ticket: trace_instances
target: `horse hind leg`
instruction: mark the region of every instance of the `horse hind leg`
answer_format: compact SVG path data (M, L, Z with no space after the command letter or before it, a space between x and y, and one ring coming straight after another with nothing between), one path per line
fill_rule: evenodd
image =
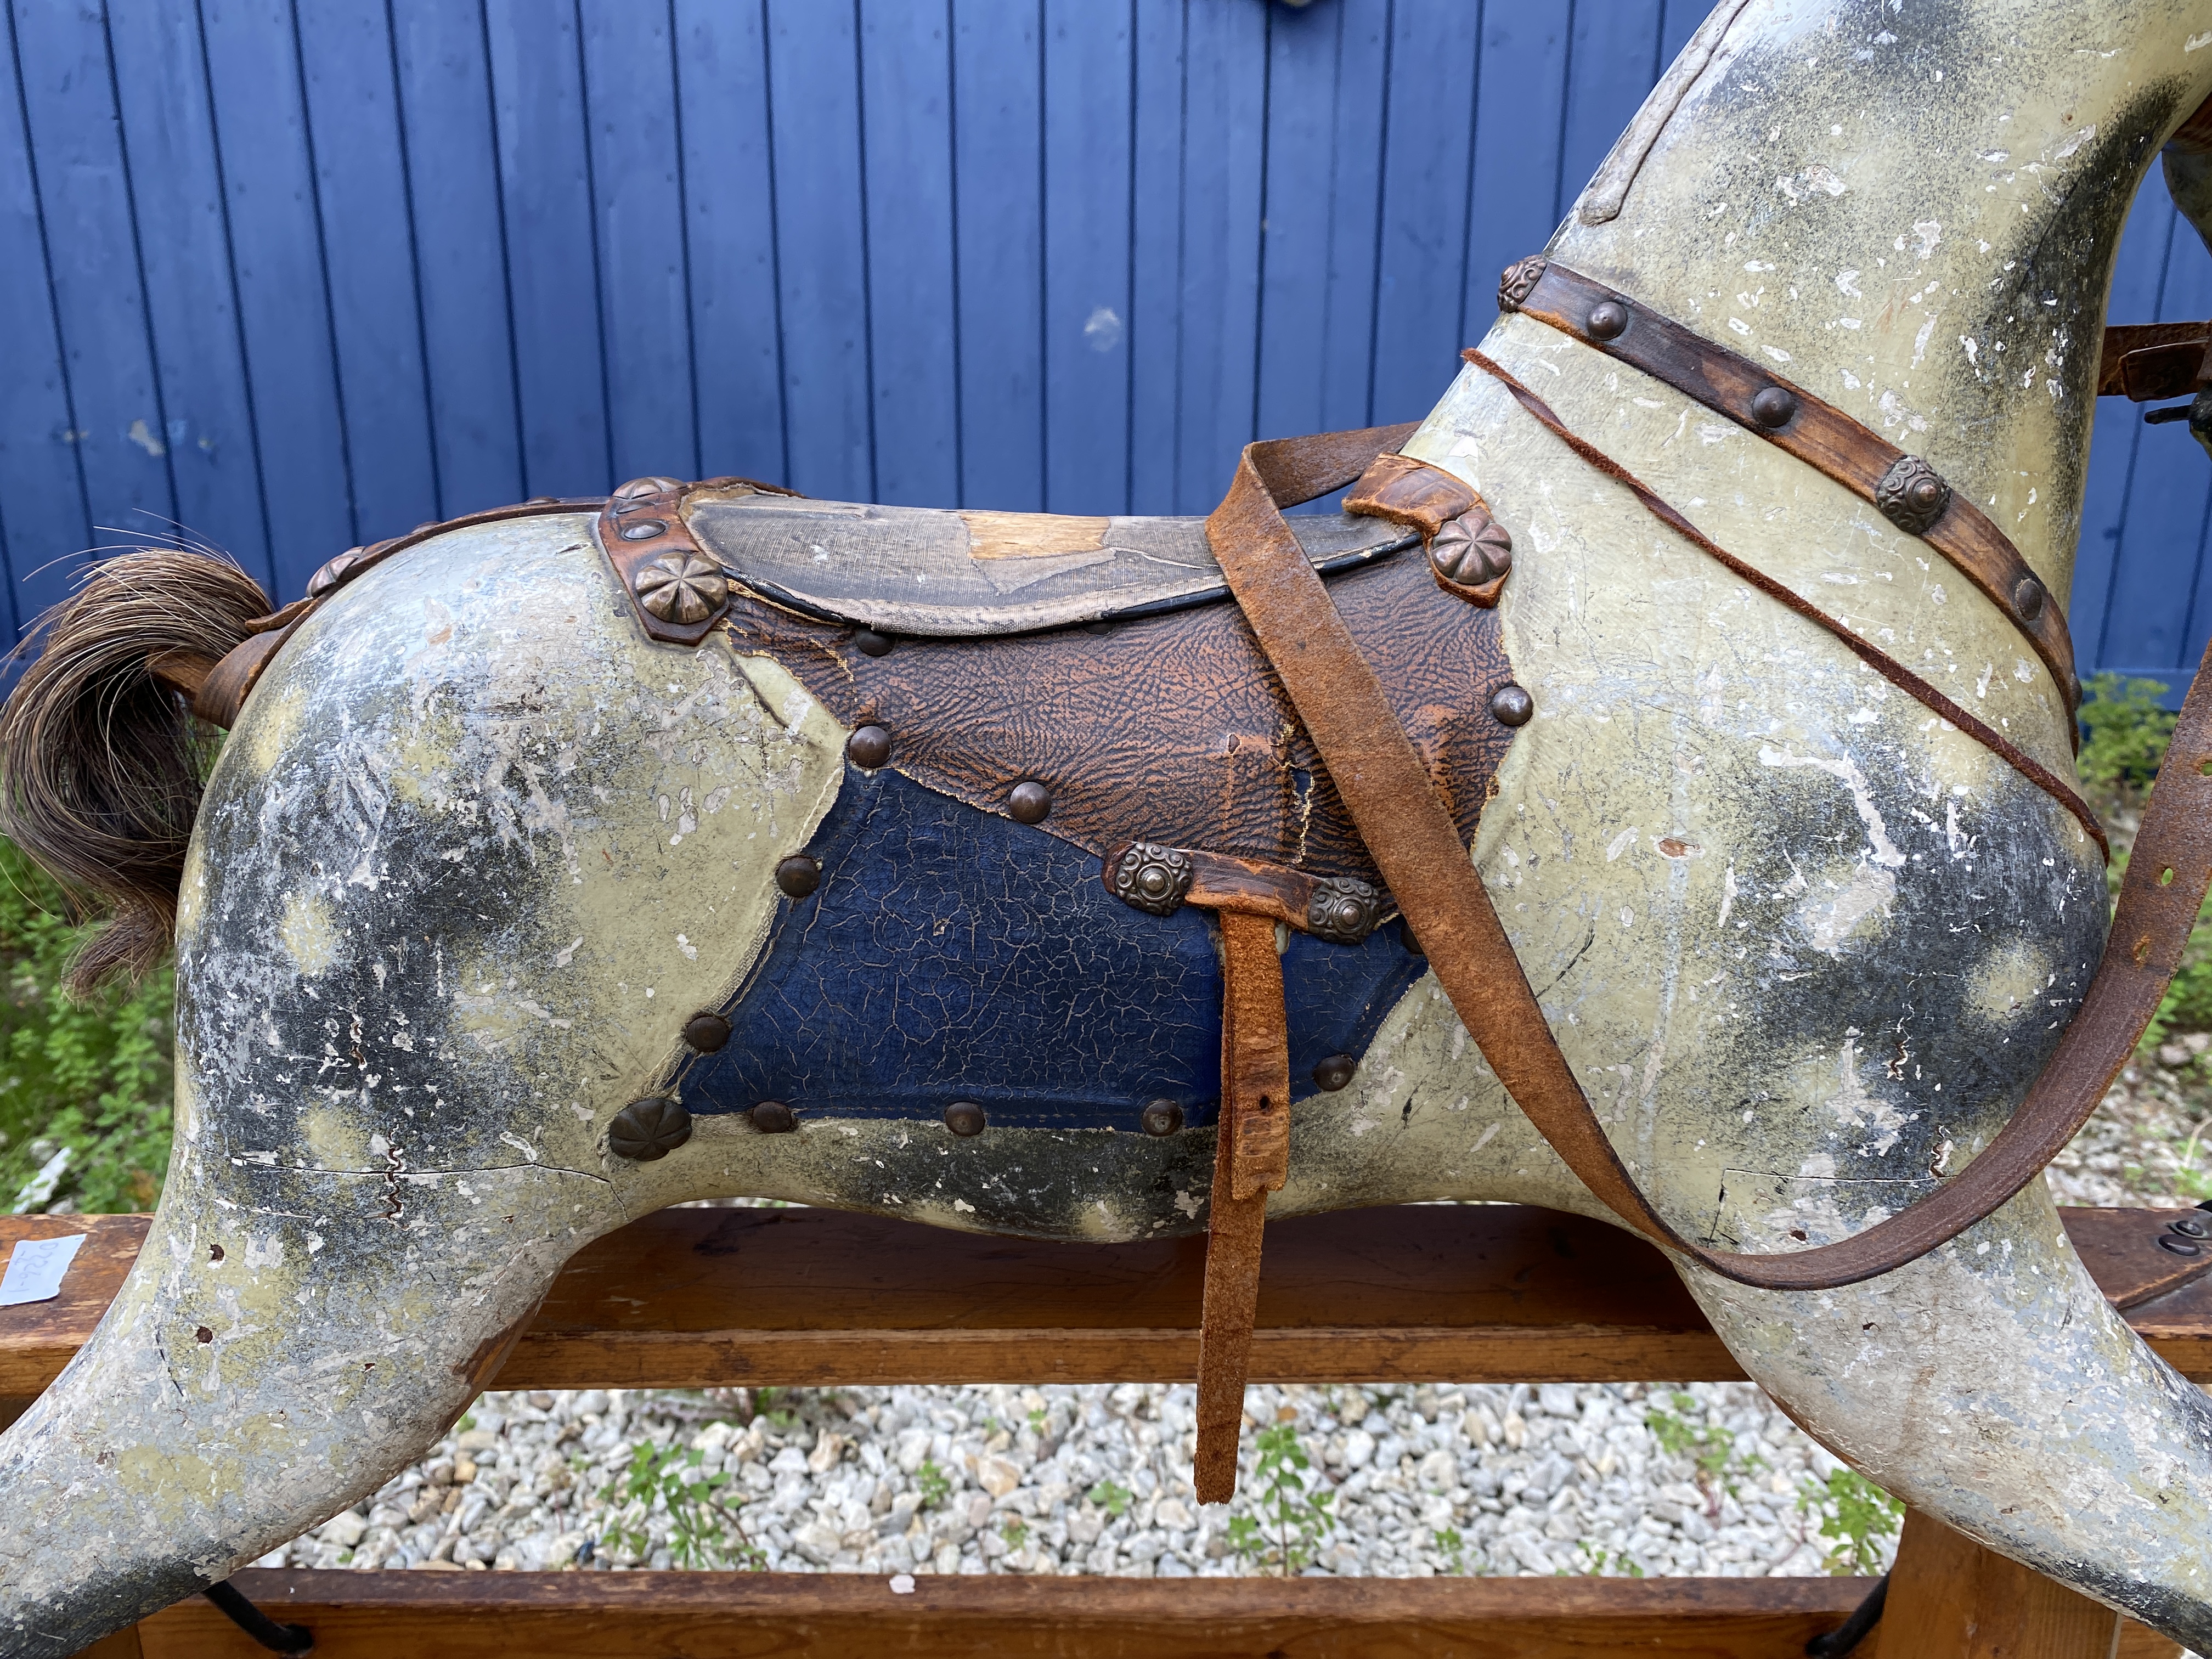
M94 1337L0 1443L0 1650L16 1656L64 1656L228 1574L378 1487L456 1419L501 1362L562 1263L585 1238L622 1218L603 1177L553 1168L413 1171L401 1182L370 1176L239 1170L227 1158L179 1159L143 1250Z
M1810 1434L1889 1492L1971 1537L2201 1651L2212 1647L2212 1403L2150 1350L2110 1305L2068 1242L2046 1188L2036 1182L1995 1215L1938 1251L1870 1282L1818 1292L1762 1292L1686 1267L1684 1280L1744 1369Z

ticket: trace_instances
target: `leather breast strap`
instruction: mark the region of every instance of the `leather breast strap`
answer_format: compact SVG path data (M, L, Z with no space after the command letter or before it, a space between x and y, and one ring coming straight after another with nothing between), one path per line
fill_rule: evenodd
M1500 308L1520 311L1652 376L1812 466L1875 507L1900 530L1923 538L1979 589L2031 643L2051 672L2069 710L2081 700L2071 641L2060 607L1998 526L1923 460L1897 447L1813 393L1626 295L1538 255L1510 267L1500 282Z
M1638 1232L1724 1277L1754 1287L1798 1291L1831 1288L1881 1275L1942 1245L2008 1200L2036 1176L2087 1119L2145 1029L2176 969L2212 877L2212 674L2201 670L2185 702L2139 834L2103 959L2083 1003L2020 1107L1989 1146L1959 1174L1899 1212L1838 1243L1769 1255L1712 1250L1684 1238L1656 1212L1606 1137L1547 1024L1470 856L1355 641L1282 519L1279 508L1341 488L1403 428L1251 444L1244 451L1228 494L1206 524L1209 541L1262 648L1285 684L1379 869L1467 1029L1517 1105L1589 1188Z
M1873 643L1762 570L1720 547L1635 475L1566 427L1552 409L1515 376L1478 349L1463 350L1462 358L1500 381L1523 409L1587 464L1626 487L1642 506L1672 530L1753 586L1794 612L1820 625L1869 666L1996 755L2066 808L2108 857L2108 837L2093 811L2076 789L1993 727Z

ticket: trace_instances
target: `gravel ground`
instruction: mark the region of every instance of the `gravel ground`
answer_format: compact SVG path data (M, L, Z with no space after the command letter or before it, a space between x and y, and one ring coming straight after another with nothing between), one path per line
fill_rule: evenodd
M1253 1388L1238 1498L1231 1506L1199 1506L1188 1482L1194 1425L1190 1386L858 1388L834 1390L488 1394L436 1450L360 1506L265 1559L265 1565L441 1570L732 1566L896 1573L1010 1571L1187 1577L1297 1571L1347 1575L1515 1574L1763 1575L1886 1568L1895 1536L1871 1535L1854 1564L1832 1521L1834 1461L1750 1384ZM2191 1036L2129 1073L2048 1176L2062 1203L2195 1203L2203 1112L2212 1104L2212 1042ZM1261 1430L1281 1427L1308 1467L1254 1471Z
M1255 1430L1287 1425L1312 1467L1285 1471L1291 1540L1304 1571L1355 1576L1610 1572L1747 1575L1822 1571L1823 1544L1795 1507L1801 1486L1838 1467L1748 1385L1251 1389L1243 1487L1234 1505L1199 1506L1188 1480L1195 1425L1189 1386L847 1389L748 1401L736 1389L715 1397L617 1391L486 1395L456 1435L374 1498L268 1559L305 1566L517 1568L755 1565L781 1571L1088 1573L1176 1577L1281 1571L1279 1540L1240 1540L1231 1518L1256 1512ZM731 1520L692 1526L624 1497L639 1449L673 1448L686 1484L725 1473ZM689 1559L685 1546L705 1536L720 1547ZM1650 1424L1655 1418L1682 1451L1670 1455Z

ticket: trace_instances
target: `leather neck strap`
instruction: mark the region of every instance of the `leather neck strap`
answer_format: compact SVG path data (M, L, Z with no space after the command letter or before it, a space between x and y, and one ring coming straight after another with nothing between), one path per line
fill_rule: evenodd
M1459 833L1361 652L1279 510L1349 483L1375 455L1404 441L1405 427L1254 444L1246 447L1226 497L1207 522L1208 540L1233 592L1328 766L1364 840L1462 1022L1512 1098L1584 1184L1635 1231L1724 1277L1754 1287L1801 1291L1830 1288L1877 1276L1934 1249L1998 1207L2033 1179L2084 1121L2134 1048L2177 968L2212 874L2212 676L2201 671L2184 708L2138 836L2104 958L2083 1004L2011 1121L1962 1172L1900 1212L1838 1243L1766 1256L1714 1250L1685 1239L1657 1213L1612 1147L1553 1036Z
M2070 639L2061 608L1998 526L1921 459L1910 455L1819 397L1637 301L1539 255L1515 264L1500 282L1500 307L1520 311L1650 375L1820 471L1881 511L1900 530L1920 537L1978 588L2029 641L2045 664L2070 710L2081 698Z

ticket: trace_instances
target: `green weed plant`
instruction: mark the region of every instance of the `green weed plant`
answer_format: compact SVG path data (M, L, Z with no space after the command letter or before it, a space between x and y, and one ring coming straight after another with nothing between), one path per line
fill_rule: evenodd
M732 1503L722 1491L732 1479L726 1471L700 1474L703 1454L647 1442L635 1448L629 1468L601 1492L601 1501L619 1506L609 1518L603 1533L604 1543L611 1550L642 1558L650 1547L649 1518L657 1507L668 1516L670 1559L674 1565L692 1569L740 1567L757 1570L765 1565L765 1555L744 1535L738 1513L743 1499Z
M1282 1577L1293 1577L1313 1560L1333 1524L1333 1492L1314 1489L1320 1483L1312 1477L1311 1459L1291 1424L1278 1424L1261 1430L1255 1437L1255 1461L1251 1479L1244 1487L1254 1493L1254 1512L1231 1516L1225 1536L1230 1549L1251 1566L1273 1566Z
M1114 1519L1119 1519L1127 1513L1133 1499L1131 1489L1106 1479L1094 1485L1087 1494L1090 1500Z
M1684 1391L1671 1395L1675 1413L1656 1407L1646 1412L1645 1422L1665 1455L1689 1462L1696 1484L1705 1495L1709 1512L1717 1515L1722 1494L1735 1496L1743 1480L1768 1466L1758 1454L1738 1454L1735 1436L1724 1428L1690 1422L1686 1414L1700 1409L1697 1399Z
M915 1471L915 1486L923 1509L933 1509L942 1504L951 1490L950 1477L933 1460L924 1459Z
M1796 1511L1818 1521L1818 1534L1828 1547L1824 1558L1824 1570L1836 1576L1873 1576L1883 1571L1884 1545L1899 1533L1905 1505L1855 1471L1838 1468L1823 1481L1808 1474L1799 1481Z

